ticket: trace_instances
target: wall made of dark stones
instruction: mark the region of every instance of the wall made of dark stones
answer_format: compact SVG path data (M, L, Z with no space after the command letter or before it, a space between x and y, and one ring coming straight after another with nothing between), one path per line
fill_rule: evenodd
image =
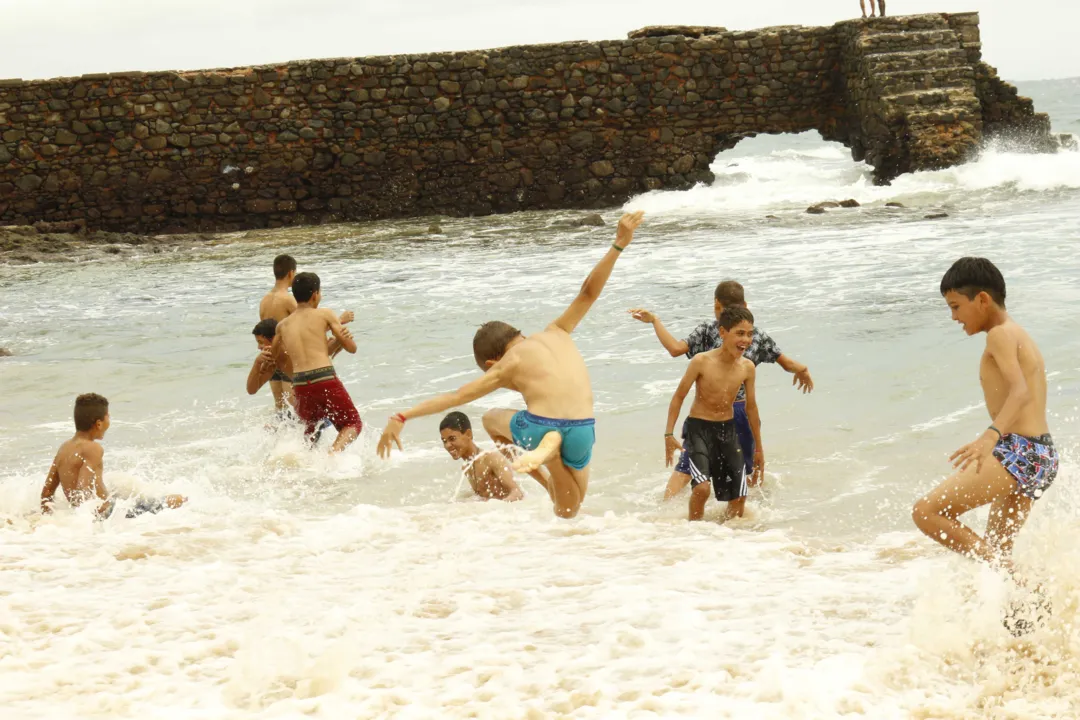
M878 132L870 121L879 112L869 65L843 55L842 47L854 48L852 31L836 28L779 27L741 33L699 28L692 34L655 35L617 41L518 47L487 51L295 62L279 66L178 73L124 73L30 82L0 80L0 225L84 219L91 228L143 232L231 229L434 214L465 215L532 209L606 206L653 188L681 189L713 179L709 167L716 154L752 134L816 131L866 154L862 133ZM940 25L944 16L920 16Z

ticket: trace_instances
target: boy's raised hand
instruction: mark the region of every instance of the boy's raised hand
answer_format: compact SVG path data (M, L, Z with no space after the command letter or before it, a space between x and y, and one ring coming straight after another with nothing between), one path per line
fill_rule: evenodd
M616 239L613 245L620 250L624 249L632 242L634 231L643 223L644 211L640 210L639 211L624 214L621 218L618 225Z
M353 321L355 317L354 312L350 310L345 310L339 317L339 323L343 325L349 324Z
M628 311L633 318L647 324L650 324L654 322L656 318L654 314L647 310L642 308L635 308Z

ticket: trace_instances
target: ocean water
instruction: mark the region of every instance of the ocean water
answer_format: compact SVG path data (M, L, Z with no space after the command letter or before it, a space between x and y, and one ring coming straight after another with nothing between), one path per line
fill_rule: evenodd
M0 343L17 354L0 361L0 687L3 718L907 718L1040 718L1080 716L1080 550L1076 548L1080 414L1080 152L1037 157L988 149L977 162L876 187L842 147L800 136L749 140L716 160L717 183L682 193L649 193L627 203L648 216L576 338L593 374L599 437L588 496L578 519L557 520L542 489L522 477L527 500L511 505L463 497L459 472L438 443L437 416L408 423L404 452L379 460L374 445L388 414L477 376L469 344L476 325L501 318L530 333L557 316L612 238L620 208L605 212L605 228L566 228L570 211L440 221L442 234L428 234L429 219L242 233L215 247L122 260L0 268ZM1015 640L1000 624L1010 590L991 571L947 555L912 528L910 504L948 473L947 455L986 427L976 369L983 343L953 324L936 287L948 264L965 253L989 256L1005 271L1010 311L1041 344L1050 377L1050 424L1065 457L1062 472L1018 539L1016 559L1049 587L1055 615L1034 634ZM775 365L758 372L768 479L744 519L720 525L715 502L701 524L686 523L686 496L662 504L665 409L687 361L667 357L649 327L629 318L627 308L648 306L680 337L710 316L713 287L726 277L741 280L758 322L789 355L809 365L818 389L803 397ZM338 458L303 449L297 428L270 429L270 394L247 397L242 386L256 350L250 330L280 251L322 276L325 307L354 310L359 352L336 363L367 425L360 440ZM70 435L73 396L92 390L110 398L113 425L106 438L106 482L126 492L183 492L191 504L163 515L94 523L84 509L37 516L38 494L55 447ZM1023 84L1060 132L1080 132L1080 85L1069 80ZM476 424L486 408L522 405L511 393L499 393L465 408ZM807 204L850 197L863 206L807 216Z

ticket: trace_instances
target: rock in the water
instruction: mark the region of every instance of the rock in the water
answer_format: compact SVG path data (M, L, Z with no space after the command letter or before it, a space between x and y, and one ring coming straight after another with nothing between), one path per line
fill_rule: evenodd
M593 227L604 226L605 222L600 214L594 213L571 221L571 226L578 227L584 227L588 226Z
M428 232L432 234L442 234L443 230L440 225L436 224L431 224L428 228Z
M885 207L900 208L904 208L905 206L899 202L892 201L885 203Z
M9 357L13 356L13 353L9 350L5 348L0 347L0 357Z
M939 213L934 213L925 215L924 217L929 220L940 219L949 217L948 213L941 212Z
M807 208L806 212L810 214L824 214L826 211L824 206L819 204L820 205L814 205Z
M847 199L840 202L839 205L840 207L847 208L860 207L861 205L857 200L853 199Z
M770 214L765 216L765 219L770 220L777 220L781 219L778 216Z

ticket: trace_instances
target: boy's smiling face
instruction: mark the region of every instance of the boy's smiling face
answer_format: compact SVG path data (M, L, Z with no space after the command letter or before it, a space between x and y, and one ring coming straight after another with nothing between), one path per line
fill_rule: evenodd
M989 296L985 293L980 293L973 299L969 299L963 294L954 290L949 290L944 294L944 298L951 311L951 316L953 320L961 324L966 333L970 336L979 332L983 329Z
M458 460L467 455L472 446L472 434L471 430L461 432L448 428L441 431L441 437L444 447L453 459Z
M725 348L732 344L737 349L740 356L746 352L752 342L753 332L753 326L750 322L743 320L733 326L730 330L720 327L719 330Z

